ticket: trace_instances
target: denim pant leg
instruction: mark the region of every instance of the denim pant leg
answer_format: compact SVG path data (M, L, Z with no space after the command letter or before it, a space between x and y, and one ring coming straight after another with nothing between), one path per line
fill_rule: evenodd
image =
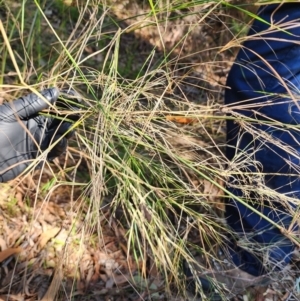
M249 32L249 38L242 46L227 79L227 89L225 95L225 103L230 106L234 106L233 111L249 118L260 120L257 124L252 122L252 128L258 131L264 132L280 144L257 138L239 123L231 120L227 120L227 146L226 157L232 162L239 160L244 157L259 163L259 170L253 166L248 169L264 174L265 185L280 194L296 198L300 198L300 182L297 169L292 166L300 166L300 135L297 129L287 129L280 126L273 126L261 121L277 121L281 124L296 125L300 124L300 114L299 107L289 95L300 93L300 2L281 5L269 5L261 8L258 16L266 22L255 20ZM277 270L290 262L294 246L277 228L241 203L231 198L226 198L226 217L228 224L237 236L264 249L267 245L269 259ZM249 194L245 196L242 190L234 186L234 182L244 180L236 175L229 179L228 190L235 195L251 203L253 207L282 227L288 228L292 222L292 216L280 200L255 201L255 192L249 201ZM244 270L253 275L260 275L266 273L260 257L253 254L240 246L238 242L231 245L231 254L234 262ZM280 146L281 142L290 147L293 153L288 153ZM270 31L270 23L275 24Z

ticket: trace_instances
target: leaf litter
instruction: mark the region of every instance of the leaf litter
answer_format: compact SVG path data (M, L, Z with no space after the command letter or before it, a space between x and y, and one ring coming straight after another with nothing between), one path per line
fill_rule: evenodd
M147 297L152 290L159 300L158 286L163 284L157 271L151 271L151 278L156 277L155 281L150 282L139 274L143 262L138 263L127 251L126 242L122 243L119 239L124 239L124 229L118 227L116 222L114 228L108 227L104 219L102 231L102 240L96 244L94 240L83 239L83 244L81 230L84 224L84 210L76 213L76 217L68 211L71 203L80 203L81 190L75 192L76 199L60 201L60 194L62 190L69 191L70 185L60 186L58 190L54 189L46 202L41 195L36 195L39 185L45 184L51 180L49 171L44 171L43 180L38 186L39 171L34 174L26 177L26 180L15 180L7 184L0 184L0 189L2 196L0 206L0 265L1 269L0 280L0 297L4 300L40 300L45 301L54 300L57 294L64 295L62 299L66 300L72 296L77 299L87 294L94 300L107 300L108 296L114 300L138 300L135 288ZM33 207L27 205L28 198L33 199L37 198ZM11 211L8 210L10 202L17 202ZM124 297L122 291L132 291ZM69 225L73 225L71 232ZM87 237L91 238L91 232Z

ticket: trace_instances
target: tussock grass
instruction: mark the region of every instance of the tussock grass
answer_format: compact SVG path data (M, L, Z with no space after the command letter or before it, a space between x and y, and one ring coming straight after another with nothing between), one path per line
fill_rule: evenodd
M223 220L223 207L222 196L226 194L225 183L234 176L242 180L231 184L243 190L245 196L256 193L257 199L284 202L288 206L299 201L277 193L265 185L263 176L259 171L254 172L249 168L259 164L239 153L231 163L224 156L226 119L233 118L260 140L278 143L253 127L253 121L235 113L234 107L225 107L222 103L225 76L233 57L231 50L245 38L244 26L248 26L248 18L243 25L240 16L257 17L247 6L221 1L158 1L151 1L135 15L125 8L139 4L98 1L88 1L83 5L70 7L60 1L23 2L18 5L9 0L1 2L1 14L6 14L2 28L7 33L2 47L1 68L1 98L12 99L23 94L25 89L35 91L49 86L70 87L78 91L84 100L78 112L82 117L73 124L76 134L65 157L54 165L43 164L48 174L48 183L43 184L42 173L37 183L35 199L32 204L37 213L43 210L37 206L39 196L46 192L43 203L50 202L51 192L62 185L73 185L70 192L72 221L67 230L71 245L65 240L56 264L60 282L64 265L66 277L72 274L72 290L68 292L62 283L52 282L50 299L54 299L61 284L66 291L57 295L57 300L77 295L86 274L79 268L88 248L110 254L103 243L110 228L122 245L128 262L136 261L138 267L128 273L128 282L141 299L157 299L159 290L168 299L185 293L181 264L183 259L197 264L193 256L200 254L211 260L215 257L218 245L226 244L226 233L230 231ZM191 46L191 39L202 33L212 36L216 31L219 39L215 42L205 38ZM73 273L67 274L69 259L76 250L79 254L75 261ZM295 234L275 225L297 244L299 240ZM250 245L248 241L239 241L243 246L260 252L260 246ZM137 51L132 39L138 43L144 38L145 48ZM177 25L179 31L168 35L167 29ZM254 209L248 200L230 196ZM81 195L75 203L78 196L73 187L81 187ZM267 120L274 129L283 125ZM281 147L291 154L295 151L283 144ZM299 214L291 210L296 222ZM141 279L148 279L145 285L141 285ZM291 164L292 174L298 169ZM38 219L38 215L33 216L31 223ZM185 117L188 122L177 122ZM203 100L198 96L205 91ZM67 162L74 160L70 167ZM234 37L234 42L228 43Z

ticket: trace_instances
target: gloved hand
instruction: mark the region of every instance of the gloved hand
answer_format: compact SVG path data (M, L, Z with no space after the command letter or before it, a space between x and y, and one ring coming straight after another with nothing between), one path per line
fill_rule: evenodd
M63 121L37 114L43 110L49 108L49 105L35 94L30 94L12 102L6 103L0 106L0 182L5 182L14 178L21 174L32 162L43 151L58 140L61 140L47 153L47 159L51 160L58 156L66 150L67 144L67 140L71 134L69 134L61 138L69 129L71 124ZM53 105L60 95L58 88L52 88L41 91L41 94Z

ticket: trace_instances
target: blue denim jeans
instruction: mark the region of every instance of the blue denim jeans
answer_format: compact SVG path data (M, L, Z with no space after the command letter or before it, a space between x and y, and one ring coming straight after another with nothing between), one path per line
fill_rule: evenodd
M245 123L228 119L227 124L227 148L226 155L230 162L227 168L232 169L243 161L248 163L241 167L241 171L260 174L260 180L249 183L240 175L233 175L229 177L228 190L277 224L287 229L292 225L292 218L290 210L296 209L295 202L283 202L279 197L291 197L296 199L300 197L300 179L299 175L300 159L300 130L295 127L300 124L300 106L295 99L300 99L300 2L281 5L269 5L261 8L258 15L261 20L255 20L250 30L246 41L242 45L227 80L227 89L225 95L225 102L232 111L229 115L236 114L248 119L247 123L250 128L245 128ZM262 257L267 255L274 269L280 269L290 262L294 244L268 221L234 198L227 197L226 202L226 218L229 225L236 235L230 247L232 257L236 265L252 275L261 275L267 272L265 266L262 262ZM246 192L241 186L249 184L259 187L261 178L270 191L263 197L254 190ZM255 253L244 247L246 242L256 245L262 252ZM271 191L278 193L276 197L272 197ZM297 230L297 226L292 226L293 230ZM238 244L242 239L244 244Z

